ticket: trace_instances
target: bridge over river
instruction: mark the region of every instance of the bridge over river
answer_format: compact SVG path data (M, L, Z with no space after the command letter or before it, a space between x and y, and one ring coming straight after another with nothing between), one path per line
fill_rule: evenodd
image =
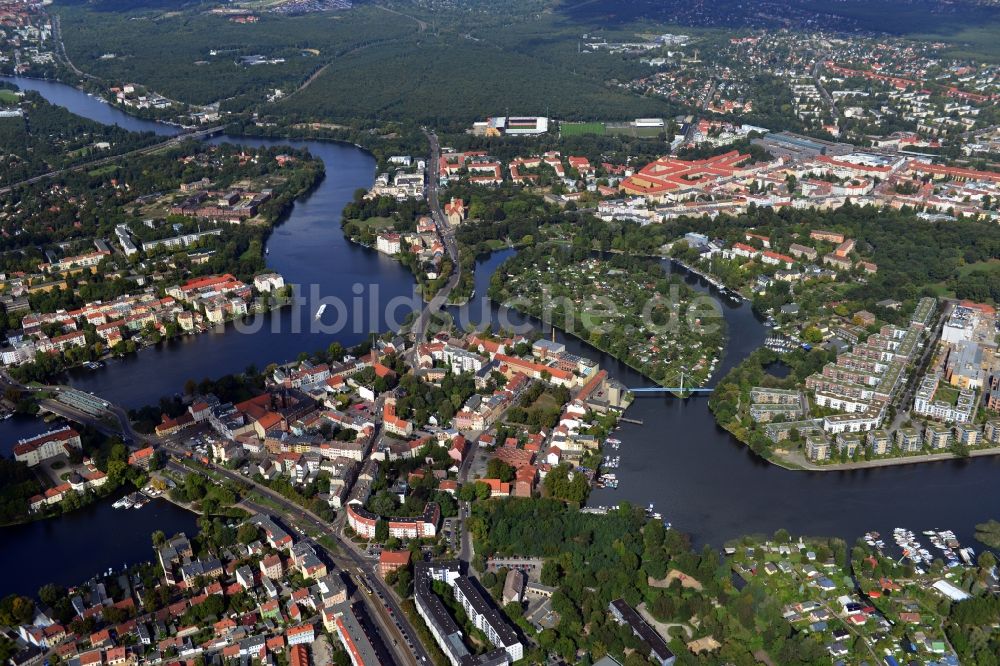
M657 387L642 387L628 388L627 391L634 393L662 393L666 392L675 393L710 393L715 389L711 388L673 387Z

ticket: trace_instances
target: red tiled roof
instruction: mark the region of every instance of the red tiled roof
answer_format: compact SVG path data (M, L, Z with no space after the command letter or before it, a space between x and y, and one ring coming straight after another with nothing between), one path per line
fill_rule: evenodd
M76 431L71 428L66 428L58 430L47 432L32 438L24 440L14 447L14 455L22 455L38 448L50 441L66 441L80 435Z
M408 564L410 560L410 552L407 550L401 550L399 551L383 549L380 554L379 560L381 564L400 565L404 566Z

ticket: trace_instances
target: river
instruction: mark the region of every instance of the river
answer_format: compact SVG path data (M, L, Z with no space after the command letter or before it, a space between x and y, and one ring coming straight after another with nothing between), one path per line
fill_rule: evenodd
M151 537L153 531L160 530L169 535L182 531L193 537L197 532L196 515L162 499L154 500L139 510L113 509L112 502L124 494L123 490L109 498L58 518L3 528L0 532L0 571L5 572L0 579L0 597L13 593L35 596L40 587L50 582L69 587L81 583L111 568L119 572L123 567L151 560L153 556Z
M161 396L181 390L188 379L202 380L241 371L251 364L262 367L269 363L294 360L300 352L325 348L335 339L346 346L356 344L373 332L386 330L387 324L383 309L376 304L407 298L409 302L396 310L395 317L400 322L407 312L421 305L411 273L395 260L345 240L340 227L341 211L357 189L371 186L376 163L370 154L349 144L311 141L284 141L225 136L212 138L211 142L235 141L249 146L288 145L307 149L326 164L326 176L310 194L296 202L286 220L275 228L268 241L268 265L298 287L298 292L306 301L301 307L284 309L248 320L245 325L229 325L202 335L185 337L148 348L126 358L107 361L105 368L97 370L76 369L69 374L69 383L129 408L155 404ZM137 131L164 126L130 116L74 88L54 82L0 76L4 80L39 92L47 99L85 117ZM347 305L347 329L335 335L318 330L315 315L323 299L335 298ZM337 310L331 304L320 321L333 328L338 321Z
M692 535L696 542L716 544L747 533L771 533L782 527L794 534L840 536L851 543L869 529L888 534L900 525L918 531L937 528L953 529L966 545L980 546L972 540L975 523L1000 516L1000 494L995 490L1000 468L1000 457L994 457L839 472L789 471L766 462L718 426L709 410L706 395L679 399L669 395L639 394L627 414L644 424L623 423L615 436L621 439L618 489L598 489L591 494L590 506L608 506L625 501L645 507L651 503L676 527ZM693 289L716 296L726 318L729 339L714 379L722 376L763 343L768 330L745 302L736 303L718 296L716 289L704 280L672 262L663 261L664 270L680 274ZM630 387L654 385L649 380L626 365L574 337L557 332L556 337L572 353L593 358L614 377ZM485 294L493 271L513 252L509 250L496 253L477 267L476 294ZM513 325L531 318L508 316ZM490 314L495 324L499 309L493 304ZM480 322L484 317L473 312L469 319Z
M951 528L970 546L974 524L1000 515L1000 494L995 490L1000 471L1000 458L994 457L843 472L795 472L776 467L759 458L714 423L705 397L639 396L628 413L644 425L623 424L617 436L622 440L618 490L596 490L590 503L605 506L626 500L645 507L650 503L678 528L690 533L697 542L716 544L748 532L770 533L784 527L793 533L839 536L851 541L871 528L884 533L899 525L918 531L930 528ZM373 158L353 146L315 141L288 142L223 136L219 138L253 145L288 144L306 148L326 162L326 178L308 197L296 203L287 220L271 235L269 264L296 284L316 284L323 294L338 296L350 304L358 283L366 296L377 288L383 298L412 295L413 277L397 263L347 241L340 232L339 214L355 188L369 186L374 170ZM186 379L218 376L247 366L291 359L300 352L323 347L335 339L347 345L386 325L380 312L369 321L370 309L362 308L364 326L341 334L293 333L290 326L295 320L304 326L312 321L315 302L300 312L282 311L266 321L284 324L275 332L268 326L254 333L211 333L145 350L130 359L110 363L101 371L73 373L73 384L130 407L150 403L161 395L180 390ZM762 343L767 330L746 305L722 300L730 340L717 372L719 377ZM594 358L626 387L652 384L635 371L574 338L559 335L573 353ZM39 90L51 100L85 116L94 99L67 86L31 81L25 85ZM497 252L476 265L476 294L485 295L491 273L512 251ZM665 269L682 273L689 285L707 294L715 289L682 268L665 264ZM497 307L489 305L469 317L475 321L497 316ZM126 127L135 120L112 109L114 121Z

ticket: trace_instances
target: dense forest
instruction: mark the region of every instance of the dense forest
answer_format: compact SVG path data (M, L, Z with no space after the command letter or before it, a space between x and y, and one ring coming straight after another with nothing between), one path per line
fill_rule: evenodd
M0 457L0 524L5 524L22 518L27 515L29 507L28 499L42 491L42 486L34 474L25 463L15 461L4 457Z
M28 90L18 105L24 115L19 117L0 118L0 147L5 157L0 162L0 185L12 184L44 173L101 158L119 154L147 146L162 140L152 133L131 132L114 125L105 125L80 117L59 106L50 104L37 93ZM12 90L12 86L1 84L0 91ZM109 144L106 148L99 145L104 143Z
M671 115L672 108L666 101L638 97L610 88L587 74L583 66L575 73L521 52L500 51L462 42L428 40L419 44L392 44L383 48L359 51L335 60L309 87L277 105L278 109L289 116L306 118L318 116L333 118L367 117L373 113L390 120L407 120L429 124L441 130L457 132L470 126L472 120L505 113L548 116L569 119L622 119Z
M348 11L288 17L264 14L256 24L235 24L220 16L187 10L168 14L141 7L132 12L96 11L63 1L59 6L69 58L82 69L112 83L138 81L169 98L202 105L222 100L224 110L274 112L290 120L355 119L406 120L460 132L474 119L504 113L546 115L563 118L628 120L636 116L672 116L677 110L665 101L635 96L608 83L632 78L644 69L638 61L605 53L578 53L578 27L559 23L547 15L534 15L512 27L507 17L483 17L471 25L455 14L438 15L434 33L410 17L365 4ZM238 65L238 57L257 54L280 62L250 66ZM284 94L272 104L263 102L277 88ZM315 74L308 87L298 88Z
M227 104L241 111L249 101L259 102L276 88L289 94L327 61L345 53L415 34L417 26L409 19L375 8L360 8L350 12L289 17L264 14L256 24L236 24L226 17L196 10L164 14L139 7L127 12L96 12L80 5L72 6L62 3L56 10L61 17L67 54L76 66L112 84L139 82L160 94L186 103L204 105L227 98ZM283 62L247 66L236 63L241 56L260 55ZM101 58L107 54L114 54L114 58Z
M949 614L946 629L949 640L959 655L963 663L974 664L978 666L995 666L1000 663L1000 636L995 628L1000 622L1000 596L987 596L969 599L954 605Z

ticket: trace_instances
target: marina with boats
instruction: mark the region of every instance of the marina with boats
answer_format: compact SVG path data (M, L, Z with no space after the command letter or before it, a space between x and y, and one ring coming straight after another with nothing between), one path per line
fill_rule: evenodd
M613 489L617 488L619 482L615 473L608 472L607 470L617 469L620 465L620 456L616 454L612 455L605 454L601 460L599 474L595 482L596 487ZM618 439L609 437L604 441L604 449L609 449L617 451L622 442Z
M597 488L606 489L617 489L619 485L619 480L615 472L605 471L616 469L620 466L621 456L617 453L622 443L620 439L613 437L609 437L604 440L604 453L594 484ZM619 505L615 504L610 506L601 505L584 507L581 511L605 516L609 511L618 509ZM651 501L646 508L646 514L650 519L662 521L666 528L671 528L671 523L663 519L662 514L655 510L655 504Z
M800 343L785 337L779 336L771 336L765 339L764 346L770 350L779 353L789 353L800 347Z
M908 524L918 529L951 524L964 542L972 541L972 525L1000 515L1000 496L993 491L1000 468L1000 457L814 476L767 465L717 427L704 399L679 400L668 394L639 394L615 435L627 442L628 458L603 473L614 474L614 485L595 489L589 499L596 506L625 503L644 508L651 500L697 543L719 544L747 532L770 533L781 527L796 533L837 535L851 543L868 528L891 534L893 525ZM338 224L329 224L330 212L342 209L356 187L369 187L375 168L374 161L348 145L300 140L293 144L325 159L328 178L307 198L296 203L286 222L268 240L269 266L296 284L321 284L324 292L351 302L351 286L361 274L376 281L384 298L410 294L413 282L410 272L395 262L379 261L375 253L346 242ZM324 349L330 342L329 334L308 332L315 310L302 308L293 325L293 309L269 312L266 324L249 333L193 336L142 350L135 358L109 359L102 371L71 371L66 382L131 409L157 403L165 386L179 387L188 379L239 371L252 362L261 367L277 358L291 359L304 349ZM84 560L33 567L39 574L11 581L5 591L24 588L28 593L51 581L56 570L58 582L75 583L110 562L148 560L150 530L194 530L194 515L169 502L155 502L142 513L113 510L109 501L53 521L22 526L5 532L6 553L0 553L0 565L16 567L33 553L57 551L93 541L93 533L114 533L113 555L90 547ZM725 352L715 371L725 373L763 343L770 332L745 302L738 306L722 298L729 334ZM625 386L638 386L647 381L632 369L576 339L564 336L567 349L595 359ZM84 115L95 115L77 90L52 82L21 80L23 86L42 90L47 99ZM481 259L476 266L477 293L483 293L494 270L515 252L507 248ZM139 130L160 128L100 105L103 120ZM238 141L253 145L285 145L279 140L222 136L212 142ZM864 493L864 511L844 510L845 496ZM707 293L711 284L693 272L683 275L691 287ZM14 441L22 435L19 415L4 423ZM344 345L357 344L367 333L339 336ZM498 306L490 303L482 315L499 320ZM664 262L670 272L684 273L679 262ZM913 492L914 488L932 487L944 492Z
M145 489L128 494L119 499L112 504L113 509L141 509L154 499L160 495L158 491L150 489Z
M949 569L963 565L970 566L974 564L976 555L973 547L962 547L954 531L950 530L932 529L925 530L921 533L940 554L934 553L926 547L912 530L900 527L895 527L892 534L893 541L901 554L897 561L910 560L918 573L925 573L936 559L941 559ZM878 550L881 555L888 555L886 543L878 532L870 531L864 535L865 543Z
M685 270L703 280L713 287L716 293L735 304L744 303L750 303L749 299L739 292L724 285L721 280L711 275L701 271L676 258L670 258L671 261L684 268Z

